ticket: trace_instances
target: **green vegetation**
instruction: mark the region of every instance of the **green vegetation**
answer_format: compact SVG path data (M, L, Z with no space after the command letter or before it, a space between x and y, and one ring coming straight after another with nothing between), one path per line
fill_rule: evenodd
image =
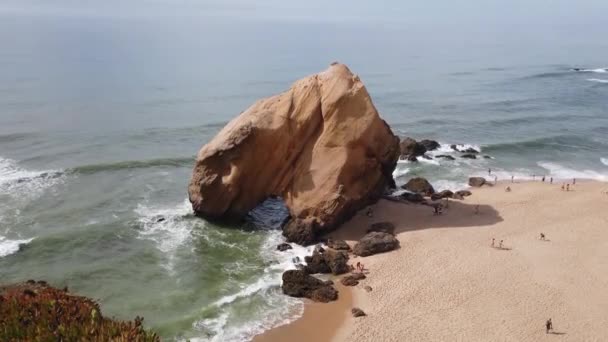
M50 287L44 282L36 282L31 280L26 283L4 287L0 287L0 341L10 342L15 341L72 341L159 342L160 338L154 333L146 331L142 326L143 318L137 317L134 321L122 322L116 321L103 317L97 303L85 297L69 295L67 289L61 290Z

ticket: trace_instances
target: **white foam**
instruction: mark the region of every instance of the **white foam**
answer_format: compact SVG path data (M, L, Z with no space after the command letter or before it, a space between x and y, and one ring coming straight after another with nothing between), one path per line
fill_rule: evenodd
M264 270L261 277L251 284L245 284L236 293L222 297L211 305L220 309L221 313L216 317L199 320L193 324L195 329L211 336L207 337L197 337L189 341L250 341L252 337L274 327L289 323L301 316L303 309L303 301L270 291L281 286L282 273L287 270L296 268L297 263L305 264L304 257L312 253L314 246L304 247L294 244L292 249L281 252L276 249L277 245L285 241L280 231L270 231L262 247L261 255L268 265ZM253 296L254 295L263 295L265 301L271 304L272 308L267 311L251 315L251 319L234 325L230 318L229 308L231 304L241 299Z
M138 220L141 225L140 236L155 242L158 249L166 254L168 258L168 264L162 265L170 271L172 271L176 250L181 246L191 239L193 226L190 222L183 220L183 217L191 213L191 207L187 198L184 202L172 207L149 207L143 204L139 204L135 211L139 218Z
M63 181L63 173L58 170L54 170L36 171L26 170L18 166L16 161L0 157L0 194L7 194L19 199L37 197L46 189Z
M585 72L602 73L606 73L608 69L608 68L598 68L594 69L583 69L579 71Z
M595 82L600 83L608 83L608 80L603 79L591 78L592 79L587 79L587 81Z
M570 179L574 178L581 179L589 179L601 181L608 181L608 174L603 174L593 170L576 170L569 168L563 166L556 163L548 162L538 162L539 166L549 171L549 176L559 179Z
M436 180L431 182L435 191L439 192L444 190L459 191L457 190L467 189L469 186L466 182L450 180L446 180L440 179L442 180Z
M398 164L394 171L393 172L393 178L395 178L395 179L403 176L409 173L410 172L410 168L404 167L403 164L399 164L398 162Z
M0 236L0 258L10 255L19 251L20 247L29 243L34 239L32 238L29 239L11 240L4 237Z
M418 160L420 162L426 164L439 166L440 165L439 161L438 161L434 159L428 159L421 157L419 157Z
M603 164L608 166L608 158L600 158L600 160Z

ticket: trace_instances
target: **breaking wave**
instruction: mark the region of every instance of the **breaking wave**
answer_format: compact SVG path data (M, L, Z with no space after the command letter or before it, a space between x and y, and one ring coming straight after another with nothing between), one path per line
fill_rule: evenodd
M17 252L25 245L29 244L34 238L26 239L20 239L14 240L8 239L0 235L0 258L13 254Z

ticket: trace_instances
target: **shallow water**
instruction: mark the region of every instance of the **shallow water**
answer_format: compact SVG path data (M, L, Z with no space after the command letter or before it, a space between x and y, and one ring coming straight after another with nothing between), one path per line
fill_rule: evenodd
M297 316L302 303L279 295L280 272L293 266L292 259L310 252L301 247L283 254L274 251L282 238L277 228L283 209L270 202L239 229L218 226L192 216L187 202L186 188L196 151L228 121L256 99L284 90L296 79L325 68L336 59L346 63L364 80L380 113L399 135L436 139L446 145L432 155L454 153L447 146L453 143L472 145L493 159L443 161L400 162L395 173L400 183L415 175L425 175L438 189L465 187L468 175L485 174L490 167L500 178L543 176L608 180L608 87L606 74L608 46L595 39L552 41L478 39L475 44L465 37L421 37L405 29L360 22L319 22L237 18L237 28L225 19L147 17L0 13L0 231L0 279L4 282L43 279L99 300L105 313L120 318L145 317L145 323L170 341L185 338L219 341L246 340L253 334Z

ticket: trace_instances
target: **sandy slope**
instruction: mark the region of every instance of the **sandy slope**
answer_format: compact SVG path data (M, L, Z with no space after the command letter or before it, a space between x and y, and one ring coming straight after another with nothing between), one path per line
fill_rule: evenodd
M578 183L571 192L560 191L559 185L538 183L500 184L494 187L474 190L474 194L463 202L450 201L450 207L442 216L433 216L431 208L383 201L375 206L373 219L360 214L334 235L354 241L371 222L388 220L396 223L401 249L389 253L351 260L363 262L370 271L369 277L357 287L371 285L373 292L355 291L355 304L367 311L368 317L347 320L346 332L339 334L340 340L353 341L602 341L608 340L608 194L608 183ZM490 248L492 237L505 240L506 250ZM552 317L556 334L545 334L544 322ZM542 230L550 241L540 241L538 237ZM476 204L480 204L480 214L473 213ZM514 191L507 193L503 190L509 184Z

